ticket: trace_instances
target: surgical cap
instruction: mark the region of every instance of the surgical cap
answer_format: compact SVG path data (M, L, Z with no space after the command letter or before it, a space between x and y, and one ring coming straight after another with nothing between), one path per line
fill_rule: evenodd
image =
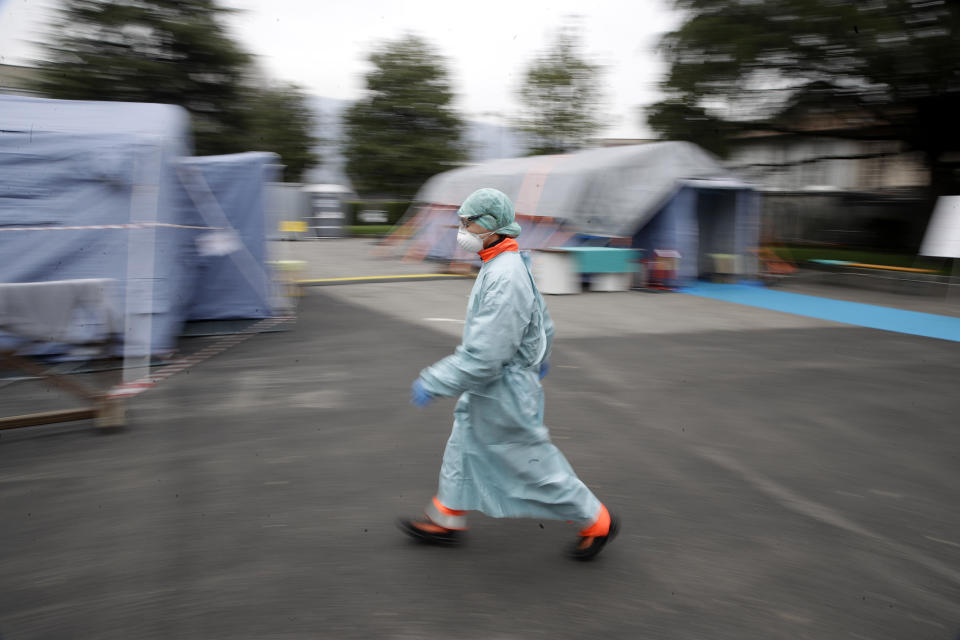
M498 190L490 188L483 188L475 191L467 197L458 211L458 216L472 219L485 228L499 234L515 237L520 234L521 226L514 221L515 217L514 207L507 195Z

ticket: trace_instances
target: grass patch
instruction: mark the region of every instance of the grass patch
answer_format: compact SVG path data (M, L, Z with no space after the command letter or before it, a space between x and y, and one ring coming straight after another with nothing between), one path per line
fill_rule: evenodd
M352 236L383 235L388 233L393 229L393 225L356 225L345 227L347 234Z
M951 269L950 261L945 259L909 254L854 250L837 248L798 246L772 246L771 248L779 257L797 264L805 263L815 259L830 260L838 260L883 266L934 269L948 275Z

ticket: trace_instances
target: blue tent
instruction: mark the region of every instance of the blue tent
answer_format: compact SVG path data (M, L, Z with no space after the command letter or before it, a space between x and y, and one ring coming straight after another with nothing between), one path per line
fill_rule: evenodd
M740 256L741 271L749 274L755 272L754 255L750 250L758 247L759 231L760 195L751 186L735 180L679 180L672 194L658 209L632 236L632 247L645 250L645 256L653 256L656 249L674 250L681 256L677 263L677 278L689 280L714 271L714 265L710 255L722 254Z
M0 95L0 237L0 282L19 283L82 279L111 279L116 285L112 294L130 354L163 353L172 349L184 317L187 300L184 285L191 268L191 230L182 229L182 198L173 169L173 159L190 154L191 142L189 116L183 108L168 105L54 100Z
M195 225L217 229L213 231L197 231L196 241L198 251L192 296L187 311L186 320L248 319L271 317L270 290L271 282L266 263L266 230L268 222L265 212L265 183L278 181L279 157L272 153L250 152L238 154L181 159L177 166L177 173L192 205L188 213Z

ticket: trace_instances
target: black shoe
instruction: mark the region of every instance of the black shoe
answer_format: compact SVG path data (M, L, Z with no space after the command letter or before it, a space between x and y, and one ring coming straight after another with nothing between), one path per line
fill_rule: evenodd
M429 544L448 546L455 546L461 544L463 537L463 531L446 528L427 520L397 519L397 525L400 530L419 541Z
M568 549L568 555L574 559L583 560L590 560L600 553L609 541L613 540L619 532L619 520L611 513L609 530L607 536L581 536L579 540Z

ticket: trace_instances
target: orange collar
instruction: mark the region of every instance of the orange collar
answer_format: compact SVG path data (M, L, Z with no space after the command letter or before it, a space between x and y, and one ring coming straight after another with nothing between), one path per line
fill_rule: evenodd
M517 241L513 238L508 237L497 244L485 249L483 249L478 253L484 263L489 261L502 253L512 251L517 252L519 249Z

